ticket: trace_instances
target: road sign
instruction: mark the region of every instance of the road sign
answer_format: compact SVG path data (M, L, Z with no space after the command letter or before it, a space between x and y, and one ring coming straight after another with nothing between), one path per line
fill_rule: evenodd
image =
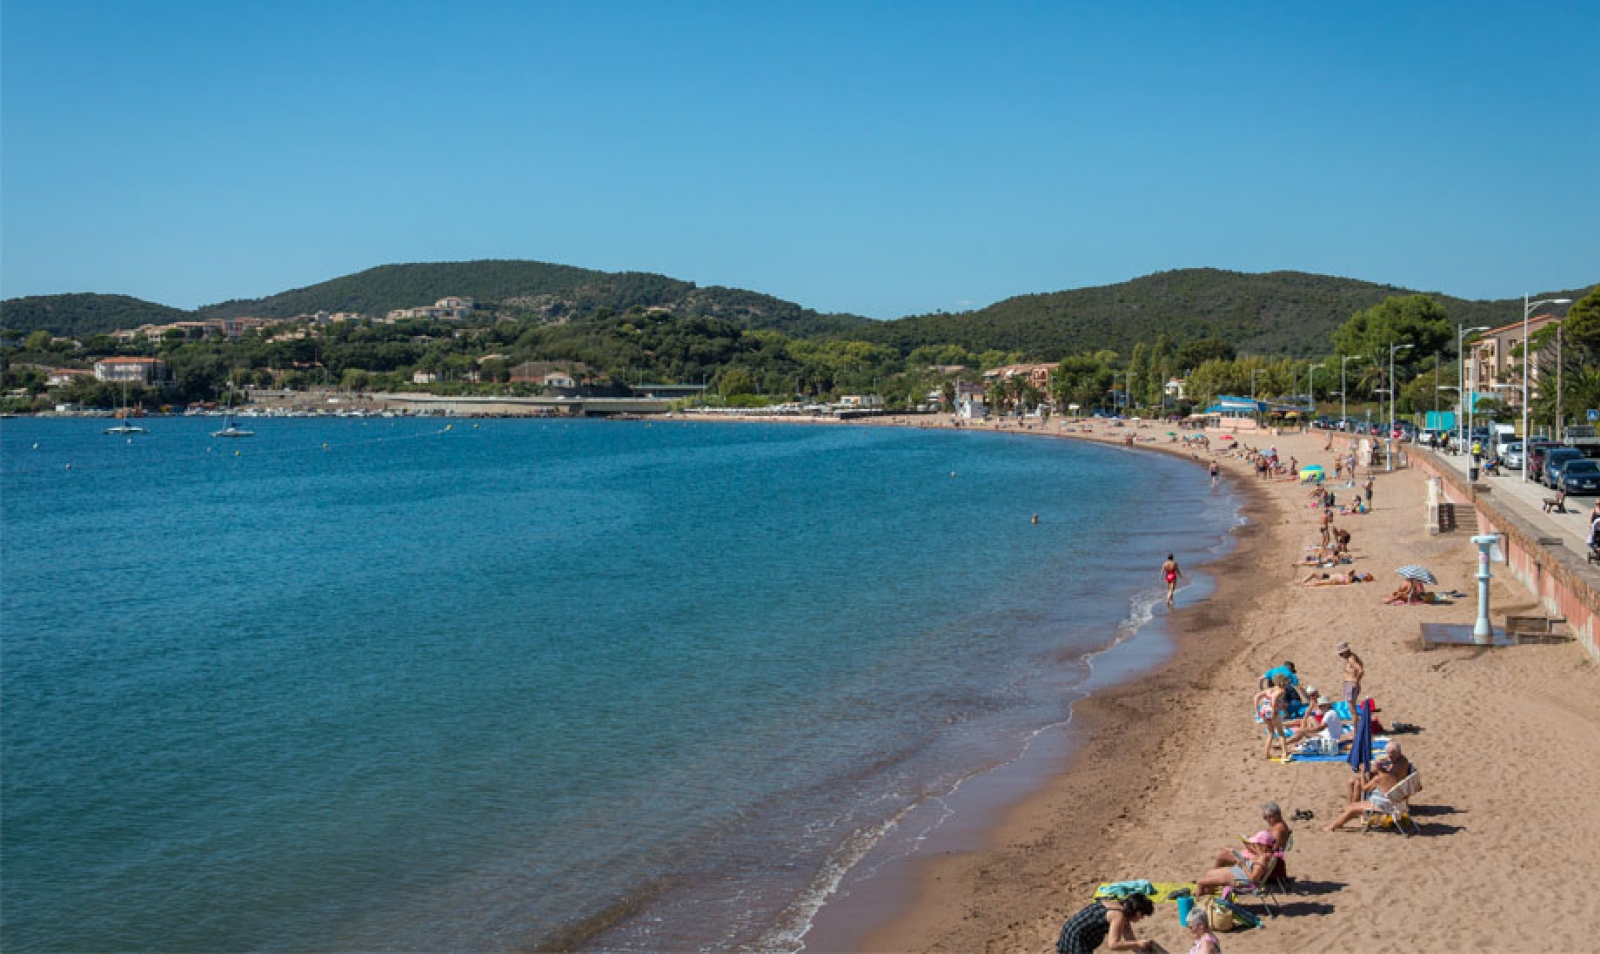
M1587 412L1587 418L1590 423L1600 422L1600 410L1594 409L1589 409Z

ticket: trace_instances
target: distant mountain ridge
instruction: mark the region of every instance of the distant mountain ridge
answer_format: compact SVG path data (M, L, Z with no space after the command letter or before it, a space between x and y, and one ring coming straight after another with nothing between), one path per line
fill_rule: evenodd
M1207 268L1160 272L1118 284L1010 298L973 312L912 316L868 328L862 337L906 351L925 345L958 344L972 351L991 349L1021 352L1036 360L1054 361L1074 352L1107 349L1127 355L1135 343L1164 335L1176 345L1203 338L1222 338L1242 353L1311 357L1332 351L1331 333L1354 314L1387 299L1419 292L1390 285L1298 272L1243 273ZM1452 319L1470 326L1505 324L1521 316L1521 300L1473 301L1426 291L1447 309ZM1579 290L1556 294L1576 300L1583 292Z
M1111 285L1014 297L971 312L919 315L883 322L853 315L825 314L758 292L693 283L650 273L613 273L532 261L489 260L386 265L259 299L226 301L189 312L124 296L83 294L9 299L0 304L0 325L15 333L44 329L59 335L81 336L184 319L245 316L286 317L320 311L352 311L379 317L394 309L421 306L450 295L469 296L504 317L549 321L641 307L722 318L748 329L773 329L794 337L846 337L882 343L906 353L922 345L958 344L970 351L1019 351L1030 359L1053 361L1072 353L1105 348L1127 354L1135 343L1164 335L1176 345L1202 338L1221 338L1243 353L1313 356L1331 351L1330 333L1355 313L1392 296L1417 293L1400 287L1300 272L1243 273L1207 268L1166 271ZM1456 321L1471 325L1503 325L1520 317L1521 300L1473 301L1431 292ZM1550 293L1576 300L1586 289Z

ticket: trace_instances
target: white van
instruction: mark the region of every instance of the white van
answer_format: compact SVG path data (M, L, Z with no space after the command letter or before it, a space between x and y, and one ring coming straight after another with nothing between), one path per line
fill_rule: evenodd
M1519 442L1514 425L1501 423L1489 424L1490 439L1487 443L1493 448L1493 455L1503 457L1507 452L1508 445Z

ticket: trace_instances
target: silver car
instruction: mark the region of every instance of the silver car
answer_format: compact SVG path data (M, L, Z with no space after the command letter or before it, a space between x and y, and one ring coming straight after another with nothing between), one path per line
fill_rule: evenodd
M1502 456L1502 461L1505 467L1521 470L1524 464L1523 445L1519 440L1505 444Z

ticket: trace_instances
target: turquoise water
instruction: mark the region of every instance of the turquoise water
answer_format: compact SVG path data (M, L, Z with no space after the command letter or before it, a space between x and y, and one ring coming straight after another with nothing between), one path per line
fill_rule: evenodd
M809 901L905 808L1011 756L1029 732L1063 719L1088 653L1127 633L1160 588L1156 570L1169 550L1193 562L1218 544L1237 508L1184 462L1112 448L995 435L869 428L572 421L264 420L250 441L213 441L214 421L158 419L133 440L100 435L101 422L8 420L0 426L4 547L0 593L4 947L8 950L510 950L577 942L633 950L794 946Z

